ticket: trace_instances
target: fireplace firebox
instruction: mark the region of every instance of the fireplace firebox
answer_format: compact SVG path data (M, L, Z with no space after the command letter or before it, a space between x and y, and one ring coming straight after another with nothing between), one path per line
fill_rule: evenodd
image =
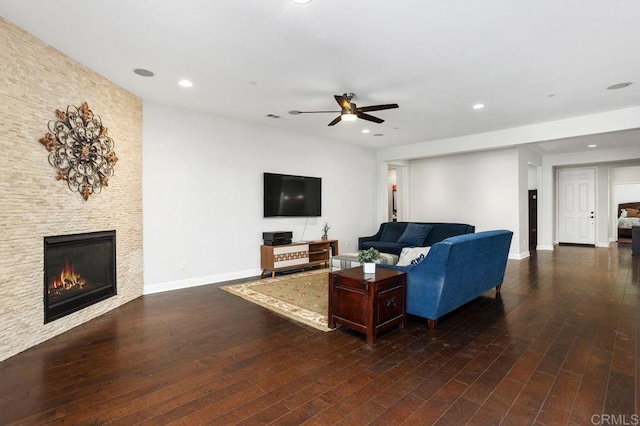
M44 322L48 323L113 296L117 294L116 273L116 234L114 230L70 235L44 237Z

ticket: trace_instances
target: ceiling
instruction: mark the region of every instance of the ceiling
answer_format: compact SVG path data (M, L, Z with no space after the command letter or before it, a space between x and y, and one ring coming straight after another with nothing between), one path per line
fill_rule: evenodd
M640 105L640 24L640 4L635 0L402 0L316 0L304 6L288 0L119 0L99 1L55 0L3 0L0 4L1 16L143 99L313 136L344 141L374 148L403 145L527 125ZM354 92L357 106L398 102L400 108L370 113L385 120L381 125L361 120L326 126L339 113L290 115L289 110L339 110L333 95ZM638 143L636 132L626 132L626 138L612 133L608 143ZM539 148L546 152L568 149L567 140ZM141 77L132 72L137 68L152 70L155 77ZM612 91L605 88L621 82L635 82L627 88ZM191 88L182 88L176 83L183 78L194 82ZM484 109L472 109L477 102L487 105Z

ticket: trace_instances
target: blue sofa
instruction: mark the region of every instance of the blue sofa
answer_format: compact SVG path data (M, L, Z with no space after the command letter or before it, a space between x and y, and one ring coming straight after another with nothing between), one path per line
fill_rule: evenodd
M416 246L421 247L430 246L447 238L453 236L471 233L475 232L475 227L467 224L453 223L406 222L383 222L375 235L367 237L360 237L358 240L358 250L364 250L374 246L379 252L395 254L399 256L403 248ZM431 228L425 237L419 241L405 241L401 240L408 226L418 228L413 225L425 225Z
M451 237L433 245L424 259L418 264L407 266L377 265L381 267L407 272L407 313L428 319L429 328L435 328L437 319L479 296L493 288L499 293L504 277L509 250L513 232L506 230L494 230Z

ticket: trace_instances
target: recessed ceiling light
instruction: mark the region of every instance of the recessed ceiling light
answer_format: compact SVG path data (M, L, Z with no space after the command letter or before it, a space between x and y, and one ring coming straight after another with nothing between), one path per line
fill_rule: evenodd
M301 4L301 5L310 3L313 0L290 0L294 3L297 4Z
M590 144L586 146L589 148L594 148L598 146L595 144Z
M486 106L483 104L480 103L473 105L473 109L482 109Z
M622 82L624 83L620 83L612 85L608 87L607 86L607 90L615 90L624 88L628 87L634 83L630 82Z
M133 70L134 73L140 76L146 77L150 77L154 76L154 73L151 71L146 69L138 68Z
M370 133L370 130L368 129L363 129L362 128L361 133L366 134Z
M193 83L191 81L184 79L182 81L181 79L178 83L180 86L188 88L193 86Z

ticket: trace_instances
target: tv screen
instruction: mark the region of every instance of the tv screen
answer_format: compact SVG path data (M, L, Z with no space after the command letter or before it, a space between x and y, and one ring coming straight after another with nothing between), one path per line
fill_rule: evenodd
M316 217L321 216L321 178L278 174L270 173L264 173L264 217L276 217L280 216L293 217Z

